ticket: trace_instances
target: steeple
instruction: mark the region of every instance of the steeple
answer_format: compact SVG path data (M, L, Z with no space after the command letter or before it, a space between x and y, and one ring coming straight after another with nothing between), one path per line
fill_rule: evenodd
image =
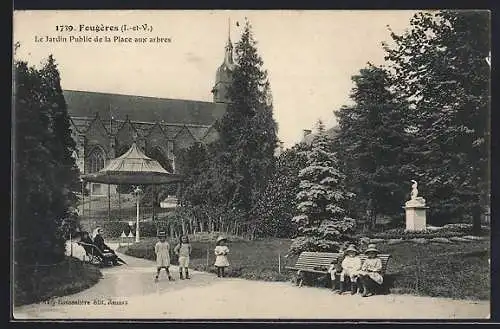
M228 39L225 48L225 53L224 64L232 69L233 64L234 66L233 55L233 46L231 41L230 30L230 18L228 18Z
M232 81L232 72L235 67L233 56L233 46L231 41L230 28L230 17L228 20L228 38L226 43L223 63L218 67L216 74L215 84L212 90L213 96L213 101L217 103L228 103L229 101L227 93L228 88Z

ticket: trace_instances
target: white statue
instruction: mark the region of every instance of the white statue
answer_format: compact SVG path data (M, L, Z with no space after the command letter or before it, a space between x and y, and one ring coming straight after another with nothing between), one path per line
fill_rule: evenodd
M418 195L418 191L417 187L418 185L417 181L413 180L411 180L412 184L412 187L410 200L406 202L406 206L425 206L425 200L423 197L419 197Z
M413 180L410 181L413 183L412 186L411 196L411 200L415 200L417 199L418 191L417 187L418 185L417 181Z

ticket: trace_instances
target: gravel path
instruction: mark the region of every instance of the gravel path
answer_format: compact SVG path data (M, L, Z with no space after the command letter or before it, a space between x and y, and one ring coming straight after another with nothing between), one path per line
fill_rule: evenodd
M48 303L26 305L14 309L14 318L19 319L194 319L212 319L216 318L237 319L484 319L489 318L490 306L489 301L472 301L402 295L385 295L363 298L358 295L337 295L324 288L303 287L299 288L288 283L251 281L233 278L220 279L212 274L192 271L192 280L178 280L178 267L172 266L171 271L176 280L170 283L162 271L159 283L154 282L154 263L151 261L120 255L129 265L102 269L103 277L99 283L89 289L73 295L55 299ZM74 255L78 257L82 255L82 251L78 246L74 246Z

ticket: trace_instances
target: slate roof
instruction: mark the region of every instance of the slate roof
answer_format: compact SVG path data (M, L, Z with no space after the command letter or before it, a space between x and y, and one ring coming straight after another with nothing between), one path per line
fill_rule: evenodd
M148 97L84 91L64 90L63 92L67 105L70 116L75 117L82 117L93 118L97 112L102 120L109 120L110 114L110 107L114 120L124 120L128 117L131 121L151 122L151 123L164 121L165 124L180 124L211 125L225 113L225 104L188 100Z

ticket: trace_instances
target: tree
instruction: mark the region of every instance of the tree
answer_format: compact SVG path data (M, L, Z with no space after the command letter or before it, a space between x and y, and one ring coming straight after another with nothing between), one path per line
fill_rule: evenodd
M339 123L339 129L335 142L343 167L347 176L346 183L356 194L355 204L359 210L365 210L357 214L364 217L366 213L373 228L378 215L398 216L401 212L401 207L407 193L406 185L401 183L410 180L412 168L405 165L406 146L408 142L404 117L405 109L398 100L395 94L389 90L391 82L387 73L384 69L368 64L359 74L352 77L355 85L351 93L351 98L355 104L351 106L345 106L336 113Z
M231 68L231 83L228 87L227 95L229 100L224 116L214 124L220 138L206 148L196 145L183 155L185 180L181 191L181 206L190 208L192 214L199 219L199 225L207 225L209 230L240 231L255 233L257 228L257 215L252 210L273 174L275 162L274 152L277 145L276 124L272 116L272 99L266 71L262 68L263 62L257 51L250 24L247 20L241 39L236 45L236 65Z
M274 153L277 143L276 131L277 127L272 115L272 104L269 83L267 79L267 72L262 68L263 62L256 49L256 42L253 37L250 24L247 20L241 39L236 45L236 65L232 73L232 82L228 89L229 102L225 115L216 124L219 137L215 159L215 168L219 168L217 176L225 177L222 195L229 196L223 202L223 207L228 211L238 210L236 212L252 221L251 210L265 187L268 180L273 174L275 158Z
M287 237L291 237L295 235L296 231L296 226L292 219L297 213L297 203L296 196L299 191L299 186L300 182L299 175L299 171L305 167L306 161L304 153L306 146L302 144L298 144L293 147L283 152L277 159L275 172L272 178L268 182L266 187L253 210L256 218L259 218L258 234L262 236Z
M162 185L144 185L140 187L144 191L144 195L141 199L141 205L155 207L159 207L161 201L169 195L177 195L178 185L176 184L166 184ZM174 170L172 163L172 161L165 156L162 151L155 147L153 148L147 148L145 154L147 156L155 160L165 169L169 172L173 172ZM134 188L132 185L121 185L119 192L122 193L131 193Z
M39 72L41 79L41 93L43 105L47 109L50 120L50 126L52 138L48 145L51 151L52 157L57 164L55 175L58 195L53 200L53 210L55 214L55 220L61 221L57 224L62 227L62 223L63 219L71 217L70 209L75 207L77 200L76 191L79 191L80 187L78 171L73 154L76 150L76 144L71 135L70 120L60 82L60 76L55 59L50 54L47 61Z
M47 219L51 214L49 204L51 203L53 188L53 175L55 163L51 157L50 151L47 146L51 137L49 127L50 123L48 113L41 110L41 103L40 90L41 82L38 72L33 68L29 68L26 62L15 62L14 92L15 108L14 115L15 125L14 172L15 186L14 209L15 258L18 263L34 263L38 261L50 261L53 257L50 247L55 229L53 222Z
M182 214L190 214L191 219L198 231L206 231L220 230L224 225L222 216L229 212L227 204L231 197L227 189L230 177L224 174L219 162L215 161L216 157L216 149L215 145L205 145L201 143L196 143L186 150L180 152L178 159L184 178L181 187L179 199L181 208L185 208ZM234 222L238 218L232 218ZM226 222L226 228L229 228Z
M419 145L421 157L416 161L420 171L420 181L430 205L431 216L444 222L470 214L475 232L480 231L481 201L489 199L489 178L488 174L489 154L489 92L490 70L485 60L490 50L490 19L488 11L445 11L416 14L411 21L411 28L401 36L391 32L394 46L385 45L386 57L394 78L394 85L407 101L411 102L413 110L409 117L414 124L415 141Z
M28 66L27 62L15 61L14 66L14 110L15 133L14 164L15 172L14 235L16 240L15 257L18 264L52 263L63 259L65 251L65 241L69 232L78 229L78 224L73 211L76 200L74 191L80 189L76 174L74 161L71 156L74 149L74 142L72 142L67 113L60 86L59 72L51 55L44 67L40 71Z
M300 183L297 198L298 203L297 207L299 214L292 219L297 223L299 236L295 238L290 248L290 253L298 253L305 250L312 251L337 251L342 243L350 239L350 234L354 233L355 223L354 219L348 217L345 208L346 201L354 195L345 190L343 183L345 176L340 172L336 155L331 149L332 143L325 131L322 122L318 122L318 132L315 136L310 147L305 153L307 158L306 165L299 173Z

